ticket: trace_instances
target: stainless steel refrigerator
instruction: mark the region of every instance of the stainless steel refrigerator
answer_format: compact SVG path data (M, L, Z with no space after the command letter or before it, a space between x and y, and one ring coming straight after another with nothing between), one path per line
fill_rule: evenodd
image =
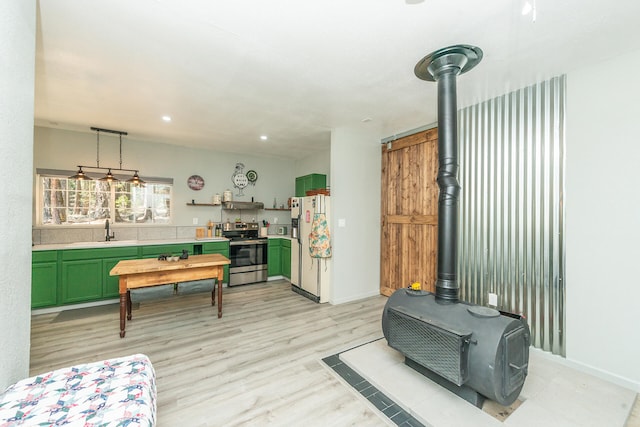
M291 211L292 219L292 233L291 254L291 274L292 290L314 301L321 303L328 302L330 295L331 258L326 252L319 258L316 250L313 257L310 250L311 243L317 230L318 218L323 218L327 233L330 228L330 196L316 195L317 196L299 197L293 198ZM329 243L331 236L326 236Z

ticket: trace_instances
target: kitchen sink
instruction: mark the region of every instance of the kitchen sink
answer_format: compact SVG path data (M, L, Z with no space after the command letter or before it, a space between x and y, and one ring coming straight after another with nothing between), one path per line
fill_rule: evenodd
M110 241L97 241L93 242L89 241L81 242L76 242L67 244L66 246L72 248L93 247L116 246L125 246L136 245L140 242L137 240L112 240Z

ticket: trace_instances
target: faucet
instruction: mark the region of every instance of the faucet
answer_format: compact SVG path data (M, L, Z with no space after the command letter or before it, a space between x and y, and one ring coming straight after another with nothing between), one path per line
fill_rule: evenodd
M105 222L105 241L110 241L111 239L115 239L115 234L114 232L110 233L110 226L108 218Z

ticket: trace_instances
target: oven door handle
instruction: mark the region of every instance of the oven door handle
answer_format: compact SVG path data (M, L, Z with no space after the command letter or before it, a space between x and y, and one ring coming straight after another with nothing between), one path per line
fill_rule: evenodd
M266 239L258 239L254 240L250 240L234 241L230 241L230 246L254 244L266 245L267 243Z

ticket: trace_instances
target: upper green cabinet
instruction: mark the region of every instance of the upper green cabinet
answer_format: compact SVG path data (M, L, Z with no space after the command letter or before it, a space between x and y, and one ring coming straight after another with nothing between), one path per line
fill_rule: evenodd
M296 178L295 189L295 197L302 197L306 196L306 191L310 190L321 189L326 188L326 175L322 174L311 174L303 176Z

